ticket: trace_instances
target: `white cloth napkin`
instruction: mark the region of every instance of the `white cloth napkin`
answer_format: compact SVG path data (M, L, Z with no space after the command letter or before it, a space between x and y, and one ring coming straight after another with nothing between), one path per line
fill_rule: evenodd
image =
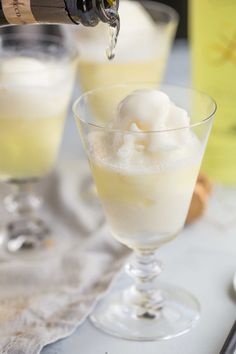
M5 255L0 253L0 354L38 354L45 345L67 336L84 320L100 297L106 292L114 276L121 268L129 252L122 246L113 240L105 226L103 213L100 204L87 192L90 185L89 170L87 162L80 162L62 163L51 176L40 183L38 190L45 200L41 213L50 225L55 235L56 242L54 251L49 250L41 259L6 259ZM8 216L1 205L0 213L2 227ZM1 200L9 192L8 188L1 186L0 193Z

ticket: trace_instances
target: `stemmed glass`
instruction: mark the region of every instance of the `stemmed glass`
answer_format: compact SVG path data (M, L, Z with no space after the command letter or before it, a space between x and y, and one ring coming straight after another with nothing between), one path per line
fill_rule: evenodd
M133 285L107 295L98 304L90 318L97 327L115 336L133 340L154 340L170 338L187 332L199 318L200 306L197 300L187 291L169 284L161 283L158 279L162 267L156 256L156 251L161 245L170 241L178 235L184 224L216 108L214 101L205 94L188 88L150 83L134 83L96 89L82 95L75 103L73 109L101 202L103 206L111 233L117 240L134 251L134 255L125 267L126 271L133 279ZM173 102L187 111L190 121L189 126L179 124L178 128L155 131L132 131L113 128L110 123L114 120L119 102L136 89L151 88L159 89L168 94ZM159 145L155 155L143 155L147 141ZM168 148L159 142L172 142L172 138L182 142L172 148ZM101 110L96 109L98 102L103 102L106 97L107 101L104 111L105 117L100 115ZM135 147L135 152L129 161L127 146Z
M40 199L33 193L33 184L51 172L57 155L62 135L65 119L73 85L77 54L71 43L58 37L32 31L32 32L6 34L0 35L0 181L9 184L12 188L11 194L5 198L4 203L6 208L12 215L10 222L5 225L1 232L0 240L7 253L16 255L35 254L47 249L53 244L53 237L49 227L37 214L36 210L40 204Z

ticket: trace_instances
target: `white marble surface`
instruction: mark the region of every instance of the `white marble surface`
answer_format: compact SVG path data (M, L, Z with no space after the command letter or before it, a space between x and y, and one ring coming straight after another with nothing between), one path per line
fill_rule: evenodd
M216 188L210 203L207 215L198 222L191 226L186 228L176 240L168 244L159 251L159 257L165 263L165 267L162 278L186 288L196 295L200 302L202 309L201 318L197 326L187 334L172 340L158 342L144 343L121 340L107 335L97 330L87 320L70 337L48 346L43 350L42 354L173 354L217 354L220 349L227 334L236 317L236 297L232 286L233 276L236 269L236 190L231 190ZM189 65L187 49L185 43L181 42L175 46L170 59L166 79L167 83L189 84ZM82 151L77 132L72 117L67 122L65 137L60 155L61 159L68 158L82 158Z

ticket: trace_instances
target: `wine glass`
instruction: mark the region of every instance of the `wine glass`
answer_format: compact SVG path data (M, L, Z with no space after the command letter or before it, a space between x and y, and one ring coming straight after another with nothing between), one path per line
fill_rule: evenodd
M205 94L188 88L150 83L134 83L101 88L93 90L80 96L73 106L74 112L100 200L104 209L108 225L114 238L134 251L134 255L125 267L126 271L133 279L133 285L108 294L97 305L90 318L97 327L115 336L132 340L155 340L171 338L187 332L199 320L200 306L197 300L187 291L169 284L161 283L158 279L161 269L161 264L156 258L156 251L161 245L170 241L178 235L184 224L215 112L216 106L213 100ZM174 103L186 110L190 119L190 125L179 124L178 128L167 128L157 131L144 131L124 130L111 124L116 117L118 104L133 91L148 88L157 88L166 93ZM98 102L100 97L108 97L105 117L99 116L93 106L94 102ZM146 144L155 144L155 154L151 152L144 154ZM167 145L173 141L179 141L177 145ZM112 103L108 100L111 94L113 98Z
M10 220L1 231L1 242L7 254L22 255L31 254L35 255L50 248L54 243L52 233L48 225L37 215L36 210L40 204L40 199L33 193L33 187L35 183L50 173L54 165L61 139L68 106L72 91L76 66L77 53L71 43L58 37L33 31L18 33L4 34L0 35L0 181L6 183L12 187L12 192L4 200L5 207L12 215Z

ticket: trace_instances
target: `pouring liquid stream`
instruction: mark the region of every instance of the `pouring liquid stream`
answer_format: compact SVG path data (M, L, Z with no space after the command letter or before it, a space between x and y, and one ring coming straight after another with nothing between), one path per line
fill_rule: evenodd
M115 19L114 23L109 26L109 45L107 49L106 50L106 54L109 61L113 60L115 56L115 50L117 42L120 29L120 19L118 14L115 14Z

